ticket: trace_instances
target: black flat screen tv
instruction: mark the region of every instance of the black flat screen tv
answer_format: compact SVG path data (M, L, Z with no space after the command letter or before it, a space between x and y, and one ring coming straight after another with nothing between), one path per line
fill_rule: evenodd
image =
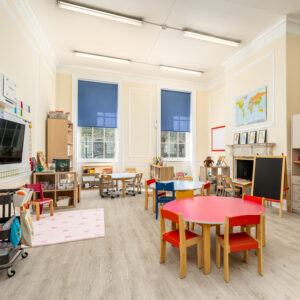
M1 118L0 119L0 164L10 164L21 163L22 159L24 139L25 129L25 125L15 122Z

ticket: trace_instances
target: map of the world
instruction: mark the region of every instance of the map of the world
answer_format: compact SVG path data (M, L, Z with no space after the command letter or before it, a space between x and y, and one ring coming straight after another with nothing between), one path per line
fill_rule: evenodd
M235 100L235 114L236 126L241 126L254 123L266 121L267 117L266 111L267 103L267 86L261 88L247 94L243 96L239 97Z

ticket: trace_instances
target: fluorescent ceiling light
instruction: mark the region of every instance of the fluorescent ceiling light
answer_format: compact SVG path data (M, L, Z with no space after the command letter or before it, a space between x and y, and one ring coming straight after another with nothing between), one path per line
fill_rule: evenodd
M67 9L73 11L90 15L104 18L109 19L115 21L123 22L132 25L141 26L142 24L142 20L137 18L129 17L114 13L94 8L92 8L85 6L73 3L64 1L57 1L57 3L60 8Z
M234 47L238 47L240 44L240 42L216 37L209 35L195 32L186 30L184 30L183 33L184 36L196 39L198 39L209 42L216 43L220 44Z
M92 54L78 51L74 51L74 54L78 56L92 59L103 60L114 62L122 63L126 63L126 64L130 63L130 60L118 58L106 56L96 54Z
M165 70L174 71L186 73L197 75L202 75L203 73L204 72L192 70L179 68L175 67L161 65L160 68L161 69Z

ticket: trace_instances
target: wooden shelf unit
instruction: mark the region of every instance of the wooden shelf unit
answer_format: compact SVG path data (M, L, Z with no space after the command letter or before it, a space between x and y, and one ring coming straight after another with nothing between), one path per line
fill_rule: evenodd
M70 169L73 170L73 124L66 119L58 119L48 118L47 121L47 162L52 164L53 159L70 159Z
M211 173L211 175L216 176L219 174L223 176L224 177L230 177L230 166L214 166L210 167L200 166L200 181L206 182L208 180L207 177L207 173L209 169ZM220 169L220 173L219 171Z
M78 194L77 171L71 171L69 172L39 172L33 174L33 183L42 182L47 182L54 185L54 190L43 190L44 196L53 199L54 203L54 209L67 208L74 208L77 206L78 198ZM62 189L58 189L58 184L60 179L66 179L69 178L70 182L68 183L73 183L73 189L68 188ZM58 196L67 196L71 198L69 205L59 206ZM33 200L39 197L37 192L34 192Z
M164 181L173 180L174 178L174 167L172 166L162 166L150 164L150 177L155 179L158 181Z
M291 143L292 147L291 152L291 192L290 196L291 202L291 209L293 212L300 213L300 161L298 161L298 159L300 152L300 130L299 132L300 124L300 114L292 115L291 124L292 139Z
M84 190L95 189L99 189L99 176L105 173L105 169L111 169L111 173L112 171L112 165L84 165L83 167L82 165L81 182L81 189ZM91 169L95 169L95 172L93 173L84 173L84 170L89 170ZM86 182L87 183L91 186L89 187L85 187ZM88 177L91 177L90 181L89 179L88 181Z

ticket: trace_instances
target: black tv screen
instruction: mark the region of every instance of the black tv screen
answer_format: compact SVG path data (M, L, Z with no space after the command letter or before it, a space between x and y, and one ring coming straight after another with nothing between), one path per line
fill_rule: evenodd
M9 164L20 163L22 162L22 158L24 139L25 129L25 125L15 122L7 120L0 118L0 164Z

